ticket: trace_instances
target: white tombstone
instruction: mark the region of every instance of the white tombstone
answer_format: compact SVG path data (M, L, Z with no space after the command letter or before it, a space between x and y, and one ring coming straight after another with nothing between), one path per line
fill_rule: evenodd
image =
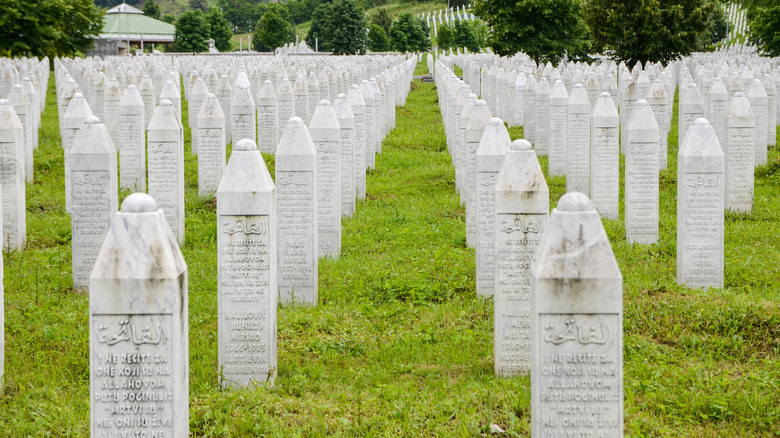
M283 303L298 302L316 306L318 299L318 270L317 183L317 174L316 149L306 126L301 118L295 116L289 122L280 140L275 159L278 257L278 276L279 300Z
M340 129L337 117L332 105L326 100L322 100L316 108L309 126L309 131L316 150L317 170L317 180L316 184L318 202L317 206L318 252L319 257L329 257L337 259L341 251L341 212L340 189Z
M696 119L704 117L704 108L703 99L696 84L692 83L685 89L681 89L679 96L678 136L678 144L682 144L680 139L684 139L688 128Z
M306 79L302 75L298 75L293 86L293 96L294 100L295 116L300 117L306 121L310 121L310 115L308 107L309 103L309 97Z
M677 283L693 288L723 287L724 229L723 195L724 191L724 155L713 129L704 118L696 120L689 128L678 153L677 223Z
M23 127L11 103L6 99L0 99L0 164L0 190L2 194L2 247L4 251L21 250L26 242L26 200L23 162Z
M575 191L585 193L586 195L590 193L590 156L591 124L590 119L591 105L586 91L580 83L573 85L567 109L567 124L568 128L567 137L567 156L566 189L570 192Z
M777 126L777 87L771 75L766 74L760 79L767 95L767 103L768 107L767 118L767 143L770 148L776 146L777 130L776 132Z
M622 276L601 220L586 196L580 193L568 193L562 197L550 216L532 267L531 356L531 437L565 437L574 432L581 436L623 437L623 327Z
M609 93L604 92L599 96L592 114L591 147L591 183L590 190L592 203L599 215L605 218L619 220L619 118L617 110Z
M535 110L536 108L536 96L537 80L533 74L529 74L526 83L524 93L524 138L533 143L535 142L536 120Z
M363 80L359 86L360 91L365 105L365 129L366 135L365 160L367 169L375 169L376 142L377 136L376 127L376 107L374 101L374 95L367 80Z
M477 238L476 253L476 289L478 296L487 298L494 296L496 287L495 224L495 195L496 183L511 141L507 130L501 118L491 118L484 129L481 141L476 152L477 182L475 198Z
M236 143L217 192L218 284L218 314L219 366L223 387L273 384L277 369L276 326L277 302L278 296L276 234L277 227L274 183L253 140L243 139Z
M629 243L652 244L658 241L659 229L659 128L652 109L645 99L640 99L635 103L627 129L628 144L625 153L625 176L624 217L626 238Z
M316 74L314 72L310 72L307 78L307 91L308 99L307 110L308 112L305 118L301 118L308 124L319 101L320 92L319 89L319 81Z
M477 159L477 151L485 129L489 121L492 117L488 104L483 100L479 100L474 105L471 110L466 126L466 134L464 167L466 176L465 180L466 208L466 227L467 243L469 247L476 248L477 244L477 224L478 220L477 209L477 190L478 182Z
M217 189L225 168L226 154L225 119L217 97L213 94L209 94L203 102L198 115L198 128L197 132L198 142L198 175L199 197L213 196Z
M117 153L107 129L96 116L91 116L86 119L74 141L73 147L70 154L72 190L71 221L72 229L72 274L74 287L78 290L86 289L101 246L118 207L117 162Z
M727 115L726 140L723 144L724 162L724 209L745 213L752 213L754 190L755 128L755 117L749 101L742 92L737 92L732 99Z
M568 108L569 96L565 84L558 79L553 86L550 94L549 103L550 112L549 119L549 144L548 175L553 176L563 176L567 174L568 154Z
M197 78L193 87L189 94L188 115L188 123L191 130L191 152L196 155L198 152L198 137L197 133L198 127L198 120L199 112L202 107L203 101L207 98L209 91L204 80L201 78Z
M243 138L254 138L252 137L243 137L233 138L233 112L234 94L233 87L230 80L227 75L221 75L216 88L216 95L225 116L226 124L226 141L232 143L236 143ZM238 93L242 85L246 86L248 91L251 87L247 84L238 84L238 82L234 93ZM251 92L247 91L249 94L251 99ZM254 107L252 114L254 117Z
M668 104L668 98L664 87L661 81L657 79L652 82L647 94L646 99L652 110L659 128L659 144L658 148L659 162L659 169L666 169L667 165L668 143L669 121L670 110Z
M497 376L506 377L530 373L531 355L531 264L545 228L549 210L549 190L535 153L527 140L516 140L510 145L495 187L495 258L496 280L494 300L494 368Z
M148 143L148 186L149 194L156 200L156 204L163 211L171 229L176 237L179 245L183 245L185 236L184 219L184 171L183 128L179 123L175 108L169 100L162 100L154 112L149 124Z
M289 119L295 116L294 99L292 86L288 78L284 77L281 81L277 90L276 91L278 106L277 133L277 138L281 138L283 132Z
M231 143L236 144L243 139L249 139L256 143L257 125L256 106L251 94L249 86L245 84L241 84L237 89L231 105L230 116L232 127L226 131L226 140L229 130L232 134L232 139Z
M271 154L275 153L278 143L278 133L277 129L278 119L278 106L277 97L271 80L266 80L258 94L257 103L257 131L258 147L260 152Z
M11 91L8 95L8 99L13 107L22 126L22 145L24 169L25 178L26 182L31 183L34 181L33 142L33 130L34 120L31 103L25 94L21 84L12 85Z
M149 195L137 193L127 197L112 223L101 249L89 280L90 334L90 420L92 436L131 436L186 437L189 433L189 371L187 266L162 211Z
M174 105L178 119L180 125L182 122L182 112L181 95L179 90L173 81L167 80L164 85L158 100L161 101L167 99ZM146 127L148 131L148 122Z
M148 125L145 121L145 105L138 89L131 84L125 90L123 97L119 104L120 134L118 141L121 152L119 156L119 181L120 187L125 188L133 192L146 192L146 147L145 129Z
M354 119L353 146L353 151L355 164L354 173L354 177L356 189L356 196L358 200L364 200L366 196L366 128L365 102L364 101L358 85L352 84L348 92L347 96Z
M620 124L622 130L620 151L624 155L628 142L627 128L631 117L631 113L636 102L643 97L640 91L638 83L631 81L622 91L620 108L619 112Z
M525 74L521 72L517 74L517 78L514 84L514 110L511 115L511 119L513 126L523 126L524 122L525 90L527 79Z
M548 81L543 77L537 85L535 93L536 101L534 112L535 119L534 122L535 131L534 138L534 147L537 155L548 155L550 151L550 99L551 89Z
M356 205L356 189L355 178L356 162L354 154L354 132L355 118L346 95L342 94L338 94L334 103L333 108L338 120L340 132L339 136L340 152L340 188L341 210L341 216L352 217L355 211Z
M144 107L144 120L143 124L144 130L148 125L156 105L156 99L157 95L154 84L150 76L144 75L141 80L137 89L141 97ZM136 191L145 191L143 188Z
M373 94L374 98L373 107L374 105L374 127L375 131L374 142L374 149L376 154L382 153L381 152L382 141L385 135L384 128L384 115L385 111L384 104L384 98L378 84L376 78L371 78L369 81L369 87Z
M119 105L123 96L123 90L116 78L113 78L107 83L104 95L104 103L102 120L106 127L116 147L119 143L120 132L119 109Z
M755 126L754 139L754 166L766 164L768 155L767 146L768 108L768 97L761 81L757 79L753 79L746 95L750 103L750 107L754 115Z

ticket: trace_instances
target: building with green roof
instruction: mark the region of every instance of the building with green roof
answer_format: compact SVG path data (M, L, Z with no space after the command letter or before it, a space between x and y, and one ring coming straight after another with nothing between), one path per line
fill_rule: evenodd
M141 47L148 44L170 44L174 43L175 26L144 15L143 11L123 3L106 11L103 29L99 37L95 39L95 49L88 54L91 55L107 56L112 55L125 55L129 45L137 45Z

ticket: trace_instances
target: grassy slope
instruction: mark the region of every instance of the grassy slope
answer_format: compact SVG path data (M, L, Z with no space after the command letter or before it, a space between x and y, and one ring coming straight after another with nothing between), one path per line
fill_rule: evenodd
M368 175L368 200L359 203L355 218L343 220L343 253L338 262L323 261L320 266L321 304L315 308L287 307L279 309L279 377L273 390L221 391L217 367L215 203L197 196L196 158L186 152L187 238L183 251L189 267L190 321L190 423L193 436L472 436L485 433L492 422L500 425L513 436L527 436L529 416L528 378L498 379L492 375L492 303L474 297L474 252L465 246L464 214L458 203L433 85L416 83L405 107L397 109L397 127L386 139L375 170ZM780 162L777 150L770 151L772 164L757 170L755 213L751 216L726 215L726 290L695 291L675 285L675 127L670 136L670 167L661 177L661 241L655 246L627 246L620 222L604 220L625 278L625 413L627 434L638 436L772 436L777 433L780 377L780 317L777 270L780 258L773 239L780 231ZM36 183L28 186L29 246L23 253L5 254L6 354L5 388L0 396L0 436L87 436L89 426L88 297L70 293L70 221L64 210L62 166L53 90L51 82L39 149L36 155ZM549 180L553 206L564 191L564 178ZM512 138L518 138L522 129L512 128ZM273 156L266 157L273 176Z

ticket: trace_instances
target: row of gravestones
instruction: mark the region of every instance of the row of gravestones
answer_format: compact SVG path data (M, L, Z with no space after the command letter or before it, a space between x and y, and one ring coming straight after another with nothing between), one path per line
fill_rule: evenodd
M622 363L613 353L605 363L603 347L610 344L613 324L600 317L583 323L573 315L597 313L591 306L599 288L565 285L539 287L540 265L546 264L543 233L553 233L547 223L549 192L530 143L522 139L511 144L502 119L491 117L490 107L443 63L438 63L435 71L445 128L456 171L456 181L466 206L467 233L472 232L470 244L476 248L477 293L494 299L494 359L496 374L506 376L529 372L532 377L532 434L560 433L575 424L613 434L622 420L622 404L605 403L623 397L620 382L608 379L621 374ZM724 208L750 212L752 201L755 136L766 154L767 136L757 132L752 103L758 112L767 112L766 94L759 100L748 99L741 91L735 91L718 121L727 123L723 148L716 129L706 118L699 97L697 113L686 107L698 91L692 84L684 92L680 112L694 114L680 128L682 139L678 155L678 225L677 236L678 282L692 287L723 286ZM592 110L583 85L574 83L570 100L563 82L558 79L548 96L551 117L546 123L549 141L549 174L553 174L553 147L563 144L569 167L582 172L581 189L570 184L579 174L567 172L567 191L591 193L595 210L603 217L618 219L620 117L609 92L601 92ZM642 99L624 100L623 110L631 109L625 127L625 229L629 242L654 243L658 238L658 177L662 134L656 119L668 120L663 86L656 87L657 107ZM543 314L567 295L573 302L566 302L565 320L554 322ZM555 350L570 340L582 359L593 367L570 366L571 351ZM751 78L749 96L765 91L761 81ZM565 253L576 253L578 245L564 239L566 246L554 248ZM599 387L581 386L581 377L590 376ZM606 299L616 313L622 312L619 299ZM716 92L713 100L727 102L729 94ZM555 412L555 405L568 401L568 410ZM583 418L583 414L601 413L600 420ZM560 258L547 269L564 269ZM632 95L632 81L623 91L623 97ZM568 273L589 277L580 267ZM581 205L591 205L586 196L579 193ZM682 86L690 81L690 74L684 74ZM597 389L600 397L586 398ZM555 112L563 115L556 121Z

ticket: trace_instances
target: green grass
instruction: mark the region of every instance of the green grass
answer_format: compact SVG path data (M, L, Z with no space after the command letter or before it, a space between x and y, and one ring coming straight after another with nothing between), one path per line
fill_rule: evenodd
M474 252L465 245L464 211L460 208L433 85L416 82L404 108L396 108L397 126L386 138L375 169L367 175L368 198L358 203L355 217L343 220L343 251L338 261L320 261L320 303L316 308L280 307L278 317L279 374L274 389L222 391L217 370L216 221L215 202L197 196L197 165L186 128L186 241L182 250L189 267L190 379L190 426L192 436L486 436L491 424L498 424L512 436L529 435L529 378L499 379L493 376L492 343L492 301L476 299L474 287ZM657 245L627 245L621 221L603 221L624 276L625 429L628 436L777 436L780 422L780 280L777 275L780 255L773 240L780 234L780 160L777 149L770 152L770 164L757 169L753 215L726 215L726 288L702 291L676 286L676 117L670 134L669 169L661 173L661 237ZM72 293L70 271L70 219L64 212L63 173L53 85L51 81L40 146L36 154L36 182L28 186L28 248L23 252L5 253L6 365L5 386L0 395L0 436L86 436L89 432L88 296ZM549 179L553 206L564 192L565 179ZM512 139L522 136L522 128L511 128ZM273 176L273 156L265 156Z

